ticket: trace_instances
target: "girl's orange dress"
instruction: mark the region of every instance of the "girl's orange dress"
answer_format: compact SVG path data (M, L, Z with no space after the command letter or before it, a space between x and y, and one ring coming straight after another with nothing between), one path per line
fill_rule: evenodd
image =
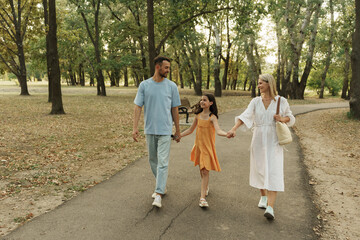
M217 157L215 147L215 129L211 121L210 116L208 120L202 120L199 115L196 116L198 123L197 123L195 143L191 152L191 161L194 161L195 166L200 165L200 169L213 170L217 171L221 171L221 169Z

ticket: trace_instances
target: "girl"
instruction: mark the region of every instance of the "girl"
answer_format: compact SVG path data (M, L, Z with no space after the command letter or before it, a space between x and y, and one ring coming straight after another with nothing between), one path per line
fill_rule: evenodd
M260 189L261 196L258 207L266 209L264 216L269 219L274 219L274 205L276 197L278 191L284 191L283 160L283 148L279 145L276 133L275 121L285 122L289 127L295 123L295 119L285 98L281 97L280 106L279 115L276 115L277 102L280 97L276 92L276 83L271 74L264 74L259 76L258 87L262 96L254 98L243 113L235 118L235 125L228 133L228 137L234 137L237 128L244 124L248 128L254 127L253 136L251 144L250 163L250 186Z
M220 136L226 136L227 133L220 129L217 119L218 117L218 112L216 104L215 97L211 94L205 94L200 101L195 107L194 114L195 112L196 116L191 127L183 132L182 132L180 136L183 137L191 134L196 127L196 136L195 143L192 150L191 155L191 161L193 161L195 165L199 165L200 172L201 178L201 194L199 204L200 207L207 207L209 206L205 198L208 194L209 188L208 189L209 175L209 170L221 171L218 161L215 149L215 131Z

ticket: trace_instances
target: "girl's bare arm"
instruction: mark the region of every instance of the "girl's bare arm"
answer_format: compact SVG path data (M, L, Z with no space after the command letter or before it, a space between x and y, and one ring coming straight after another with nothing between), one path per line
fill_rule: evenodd
M236 122L236 123L231 130L228 131L227 136L229 138L235 137L236 136L236 132L237 128L238 128L243 124L243 120L242 122L239 118Z
M180 134L181 137L184 137L192 133L195 129L197 125L197 118L195 117L193 122L190 128L189 128L181 133Z
M211 118L211 120L213 124L217 134L220 136L227 136L227 133L224 131L220 129L217 118L215 117L217 116L212 115Z

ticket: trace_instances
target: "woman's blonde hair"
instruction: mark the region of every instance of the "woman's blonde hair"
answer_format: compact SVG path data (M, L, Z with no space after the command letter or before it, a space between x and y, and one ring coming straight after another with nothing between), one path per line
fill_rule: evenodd
M263 74L259 76L259 79L268 83L270 88L270 95L272 99L276 99L275 98L276 95L277 97L276 84L274 77L270 74Z

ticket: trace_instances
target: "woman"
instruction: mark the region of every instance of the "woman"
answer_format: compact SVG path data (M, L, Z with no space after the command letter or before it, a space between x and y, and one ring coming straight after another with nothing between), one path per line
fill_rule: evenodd
M235 126L227 133L227 137L235 137L237 128L241 127L247 129L254 127L253 136L251 144L250 163L250 186L260 189L261 196L258 207L266 209L264 216L269 219L274 219L274 205L278 191L284 191L283 160L283 148L279 145L276 133L275 121L285 122L289 127L295 123L295 119L285 98L281 97L279 114L276 115L277 102L280 97L276 91L276 84L274 78L269 74L264 74L259 76L258 87L262 96L253 99L243 113L235 118Z

